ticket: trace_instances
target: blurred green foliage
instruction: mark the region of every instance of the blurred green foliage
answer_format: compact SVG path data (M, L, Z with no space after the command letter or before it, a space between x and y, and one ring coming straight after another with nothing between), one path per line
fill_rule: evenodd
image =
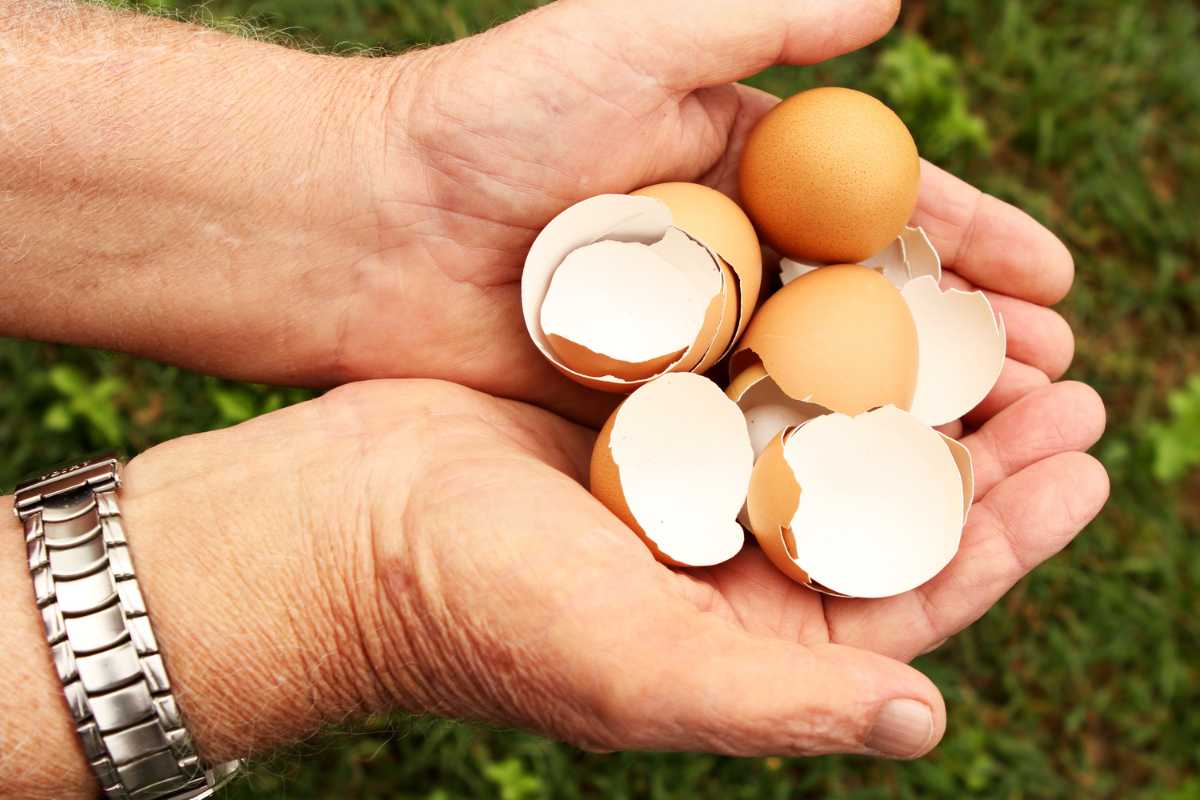
M1155 456L1154 467L1155 474L1161 481L1172 481L1181 478L1200 465L1200 374L1192 377L1184 387L1168 394L1167 403L1171 416L1166 423L1153 423L1149 428L1149 435L1154 447Z
M1131 800L1200 800L1200 618L1196 606L1200 577L1200 292L1200 9L1186 0L1127 3L1116 0L911 1L895 32L870 49L813 68L772 68L751 82L783 95L817 84L850 85L876 93L899 110L926 156L1033 214L1065 238L1077 258L1077 287L1061 308L1078 332L1077 360L1071 376L1096 386L1109 404L1109 431L1096 450L1113 477L1113 498L1105 512L1072 547L1017 586L980 622L919 663L948 697L949 731L939 751L917 763L890 763L851 758L730 759L688 754L587 754L526 734L420 719L375 719L342 736L324 738L262 763L231 795L243 798L795 798L1119 798ZM306 392L230 383L130 358L47 345L0 341L0 485L38 466L112 444L131 452L183 433L230 424L308 396ZM154 6L260 36L282 30L290 44L346 51L368 47L397 51L467 35L536 5L515 0L212 0L199 7L182 0L155 0Z

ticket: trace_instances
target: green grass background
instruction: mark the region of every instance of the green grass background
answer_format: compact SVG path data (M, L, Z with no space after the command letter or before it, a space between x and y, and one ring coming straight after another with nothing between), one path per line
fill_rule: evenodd
M1200 585L1200 470L1200 11L1195 3L1052 0L989 2L909 2L897 30L868 50L811 69L771 69L753 82L784 95L813 84L848 84L879 94L904 116L926 156L1031 211L1069 242L1079 267L1076 289L1062 307L1078 332L1078 356L1071 376L1096 386L1108 403L1110 427L1096 451L1113 475L1113 500L1075 544L1009 593L981 622L918 664L943 688L951 714L942 747L921 762L897 764L856 758L736 759L674 754L589 755L525 734L426 720L378 719L345 734L324 736L264 762L231 795L236 798L718 798L1200 798L1200 632L1196 598ZM10 486L22 473L91 448L115 446L132 452L181 434L233 423L308 396L302 391L229 383L121 356L61 347L0 341L0 485ZM197 12L188 2L157 2L220 23L246 18L268 30L287 29L297 42L335 49L366 45L398 50L468 35L531 6L518 0L214 0Z

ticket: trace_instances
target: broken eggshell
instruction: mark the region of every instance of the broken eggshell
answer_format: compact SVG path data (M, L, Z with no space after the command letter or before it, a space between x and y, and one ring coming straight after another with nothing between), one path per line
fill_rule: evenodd
M984 399L998 380L1006 354L1006 336L1002 317L993 310L986 296L981 291L941 290L939 286L942 272L939 255L922 228L907 227L891 245L861 264L878 272L900 290L916 324L918 335L917 381L911 407L912 413L931 426L942 425L960 418ZM824 269L824 265L785 261L781 265L781 278L786 286L800 276Z
M890 405L858 415L828 414L780 432L764 450L754 468L746 505L751 529L770 561L788 576L821 592L853 597L874 598L900 594L920 586L941 571L957 552L973 488L970 455L964 446L932 430L910 414Z
M882 250L870 257L859 262L860 265L876 270L891 282L896 288L901 289L911 279L925 275L932 275L939 283L942 275L940 257L922 227L907 227ZM783 258L780 263L780 279L785 286L799 276L823 267L825 264Z
M760 362L747 368L732 380L726 391L727 396L737 404L743 413L756 460L775 436L782 430L799 425L817 416L830 413L830 410L818 404L794 399L781 390Z
M724 307L722 271L707 251L676 228L668 228L660 241L647 246L641 243L604 240L571 251L555 271L540 310L540 326L554 355L570 370L593 377L608 375L630 381L662 371L683 361L688 369L700 361L717 332Z
M722 357L744 331L756 307L762 284L762 250L752 222L735 202L721 192L701 184L678 182L651 185L632 193L636 196L652 197L666 204L671 212L674 225L686 231L716 253L735 274L738 309L736 332L722 347ZM697 371L702 372L717 362L718 358Z
M910 281L901 292L916 322L918 333L919 365L917 386L911 412L931 426L941 425L959 418L981 402L996 384L1004 364L1006 349L1006 334L1002 318L995 313L985 295L981 291L942 290L932 276L926 275Z
M709 566L728 560L741 551L745 533L735 519L745 499L753 466L753 454L741 411L711 380L692 373L670 373L640 387L617 408L603 427L593 449L590 473L590 492L640 536L659 560L676 566Z
M917 380L917 328L902 295L875 271L856 265L835 265L810 272L780 289L763 304L735 349L729 367L733 376L759 361L776 384L790 397L852 415L889 403L907 409L911 404Z
M627 392L664 372L705 371L727 355L753 310L761 282L761 254L752 225L738 206L719 192L696 184L674 183L648 187L636 195L601 195L579 202L555 217L537 237L528 255L522 280L522 305L527 328L538 349L564 374L590 387L612 392Z

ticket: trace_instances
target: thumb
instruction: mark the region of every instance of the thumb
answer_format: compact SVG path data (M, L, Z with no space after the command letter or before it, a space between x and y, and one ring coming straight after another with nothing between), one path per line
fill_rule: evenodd
M939 691L928 678L909 666L878 654L836 644L804 645L750 634L716 617L692 614L673 625L674 635L640 635L620 649L622 665L617 682L609 681L605 717L614 748L702 751L744 756L849 753L911 758L925 754L941 739L945 728L945 706Z
M859 49L882 37L894 24L900 10L899 0L692 0L562 0L545 9L543 21L556 26L571 38L609 43L600 49L674 90L685 92L740 80L775 64L811 64Z

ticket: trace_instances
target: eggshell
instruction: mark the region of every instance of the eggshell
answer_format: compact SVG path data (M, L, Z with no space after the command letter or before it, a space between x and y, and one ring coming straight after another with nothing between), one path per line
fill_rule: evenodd
M913 278L929 275L940 282L942 273L939 255L922 228L906 226L901 233L879 252L857 263L879 272L897 288L902 288ZM801 275L826 266L817 262L805 262L785 258L780 261L781 282L785 285Z
M806 91L789 98L767 113L751 132L743 150L739 176L742 203L762 236L781 254L797 260L829 263L862 261L882 249L899 234L916 206L920 164L914 140L902 121L885 104L867 94L844 88L826 87Z
M737 328L737 336L743 332L757 304L761 288L763 267L761 247L752 222L739 205L721 192L701 184L677 182L652 185L636 191L632 195L652 197L661 200L669 207L674 225L705 244L731 266L737 278L740 301L740 322Z
M904 267L908 280L926 276L932 277L935 282L941 282L942 272L940 255L932 244L923 228L906 226L900 234L899 239Z
M819 405L796 400L782 391L761 364L754 364L743 371L732 380L725 393L742 409L756 460L768 445L782 430L799 425L830 410Z
M875 271L857 265L839 265L819 269L794 280L770 297L761 307L737 347L731 362L731 374L735 374L759 360L777 385L790 397L848 414L856 414L888 403L907 410L912 401L917 379L917 330L911 314L899 292Z
M939 432L951 454L959 471L962 484L963 498L962 506L963 510L963 520L964 526L973 503L974 491L973 460L968 448L959 441Z
M729 281L723 264L715 253L671 224L671 210L658 199L625 195L599 195L571 206L552 220L536 239L528 254L522 279L522 305L527 328L537 348L563 373L591 388L624 393L666 371L696 367L706 359L717 336L726 336Z
M772 562L792 578L816 589L854 597L885 597L909 591L935 576L955 556L961 539L967 493L964 467L969 474L969 455L960 462L965 451L906 412L887 406L853 417L835 413L819 417L775 436L755 465L748 495L748 511L753 533Z
M738 332L739 318L741 317L739 295L736 277L728 264L719 258L723 281L721 295L713 301L720 303L719 319L702 359L697 365L688 367L689 371L700 373L707 372L729 353L735 343ZM708 331L716 309L710 308L710 314L703 333Z
M635 366L687 351L704 331L709 305L720 295L721 275L716 265L697 244L689 245L666 238L652 245L603 240L570 252L555 272L541 308L540 327L552 343L560 338L612 361ZM563 357L563 364L585 375L604 375L593 362L576 363ZM559 357L576 355L560 345L553 350ZM634 379L655 375L655 371L627 376ZM669 231L675 236L687 239L679 231Z
M644 385L621 404L604 426L592 453L591 492L644 540L658 559L674 565L709 566L732 558L741 548L745 537L735 518L746 496L754 458L741 412L712 381L692 373L671 373Z
M913 414L930 426L938 426L957 419L975 407L993 388L1003 368L1006 350L1006 336L1002 318L994 312L985 295L980 291L965 292L954 288L943 292L930 274L908 281L901 293L917 326L919 350L919 370L911 409Z
M807 585L811 577L796 562L795 540L789 527L800 502L801 489L784 455L784 440L793 429L786 429L773 436L756 460L753 470L746 505L747 526L755 537L764 553L775 567L794 580Z

